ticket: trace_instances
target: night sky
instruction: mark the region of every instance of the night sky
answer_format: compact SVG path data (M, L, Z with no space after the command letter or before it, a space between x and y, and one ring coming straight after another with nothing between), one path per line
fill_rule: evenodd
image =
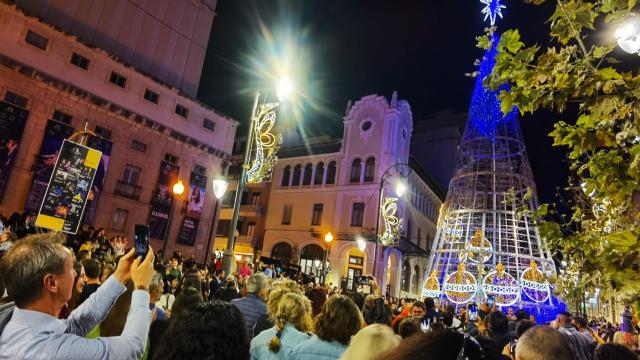
M274 44L286 34L295 40L305 67L305 84L301 90L307 98L298 105L303 111L299 124L306 134L341 136L342 120L347 102L374 93L389 98L394 90L411 105L414 122L428 121L430 114L449 109L466 113L475 81L464 74L475 71L474 61L482 57L482 50L475 47L475 37L482 34L485 25L480 14L483 5L477 0L386 0L290 0L218 0L198 97L218 110L242 122L249 116L253 95L264 72L254 72L256 61L265 58L265 48L278 52L278 47L265 40L264 33L271 34ZM555 202L556 188L565 185L568 172L564 148L551 148L551 140L547 135L560 115L542 113L521 119L522 127L541 202ZM553 11L553 2L540 6L528 5L519 0L505 0L504 19L498 21L499 30L518 27L525 43L549 44L547 19Z

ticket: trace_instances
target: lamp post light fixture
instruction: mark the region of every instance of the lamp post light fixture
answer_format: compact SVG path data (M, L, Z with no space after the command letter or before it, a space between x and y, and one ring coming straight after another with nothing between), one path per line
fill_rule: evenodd
M233 208L227 243L223 258L223 268L226 274L230 273L231 265L234 260L235 232L237 225L244 187L246 182L257 183L261 182L263 178L270 176L277 159L276 153L282 140L282 136L276 136L270 133L275 123L276 117L275 113L280 103L273 103L259 104L261 93L256 92L251 114L241 173L239 177ZM278 84L276 90L279 100L283 101L293 91L293 86L289 80L283 79ZM255 159L251 162L252 145L255 139Z
M212 182L214 194L217 199L221 199L223 197L227 190L229 185L229 181L223 178L217 178L212 181Z
M168 243L168 239L171 229L174 208L173 204L175 199L171 203L171 207L169 211L169 215L167 224L167 228L164 235L162 250L162 254L163 260L166 256L166 251ZM185 192L185 187L181 179L178 179L177 181L171 188L174 195L180 196Z
M381 178L379 184L379 199L377 211L374 247L373 268L373 276L377 279L377 262L378 242L381 242L380 227L380 223L382 220L385 224L385 238L390 237L396 237L403 222L395 217L397 210L397 200L406 193L407 187L403 179L409 177L411 170L408 163L396 163L386 169ZM384 187L388 179L395 175L394 189L398 198L389 197L385 199L383 196L384 192ZM384 246L389 246L393 243L383 243Z
M358 249L363 252L366 250L366 240L361 236L357 236L356 239Z
M330 247L330 243L332 242L334 237L333 236L331 232L329 232L324 236L324 240L326 244L325 248L324 257L322 265L321 282L321 284L324 288L324 286L326 282L326 266L328 258L328 251Z
M618 24L614 34L619 47L628 53L640 55L640 17L635 14L631 14Z

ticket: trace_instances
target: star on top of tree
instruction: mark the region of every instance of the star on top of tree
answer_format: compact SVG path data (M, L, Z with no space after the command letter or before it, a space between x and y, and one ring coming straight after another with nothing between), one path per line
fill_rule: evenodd
M502 18L502 9L506 8L506 6L501 4L501 0L480 0L481 3L485 4L485 6L482 10L482 14L484 14L484 22L488 18L490 19L491 27L495 25L496 16Z

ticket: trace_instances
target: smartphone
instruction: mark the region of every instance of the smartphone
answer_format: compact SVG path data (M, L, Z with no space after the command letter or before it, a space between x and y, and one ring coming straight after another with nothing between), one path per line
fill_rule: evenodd
M468 306L469 320L472 321L476 321L477 319L478 314L477 311L477 305L475 304L471 304Z
M487 296L487 304L489 307L493 307L493 306L495 302L495 300L493 296L492 295L488 295L490 296Z
M149 248L149 241L150 233L149 226L147 225L136 224L134 232L134 240L135 246L136 256L141 256L139 257L145 258Z

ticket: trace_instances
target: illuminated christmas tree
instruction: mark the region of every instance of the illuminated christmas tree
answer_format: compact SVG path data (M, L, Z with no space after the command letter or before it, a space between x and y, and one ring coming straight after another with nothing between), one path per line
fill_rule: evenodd
M497 91L487 90L483 85L483 80L494 68L499 36L494 34L491 49L486 51L480 64L471 101L466 128L458 151L456 169L449 186L448 194L440 215L437 233L423 287L423 296L440 297L455 303L494 301L499 306L516 306L546 308L555 304L546 277L556 272L550 253L541 242L536 225L529 212L538 207L536 188L518 121L518 112L516 108L506 115L502 113ZM493 22L503 8L499 0L481 0L487 7L483 11Z

